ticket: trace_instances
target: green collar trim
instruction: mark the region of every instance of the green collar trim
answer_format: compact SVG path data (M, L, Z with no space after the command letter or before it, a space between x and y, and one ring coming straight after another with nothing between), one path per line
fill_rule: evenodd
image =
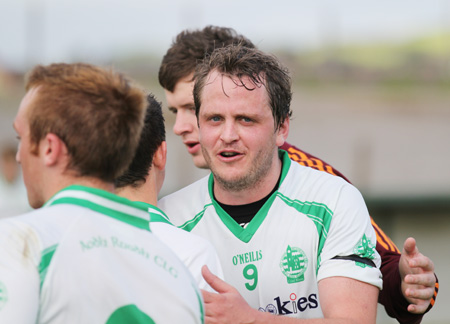
M282 184L290 168L292 161L289 157L288 153L286 151L279 149L279 156L282 162L282 167L280 181L280 185Z
M59 204L70 204L88 208L92 210L139 228L150 231L149 226L149 221L150 217L148 211L142 209L142 207L127 199L103 190L95 188L78 185L72 185L63 189L57 193L48 201L44 204L43 208Z
M211 173L208 182L208 191L213 205L219 217L224 224L237 238L246 243L248 243L261 225L266 217L274 200L277 196L278 191L275 191L269 198L245 228L243 228L227 213L226 213L213 197L214 178ZM291 163L287 152L283 150L279 150L279 156L282 161L282 167L280 181L280 185L284 180L289 170ZM201 213L201 218L207 206L204 209ZM196 216L197 218L200 214Z
M213 205L212 203L209 203L205 205L202 211L195 215L193 219L187 221L183 224L179 226L178 227L189 232L194 228L203 217L205 212L207 208Z
M157 207L148 203L137 201L132 202L137 206L141 207L141 209L147 211L150 215L150 222L159 222L166 223L172 225L173 225L166 214L163 211Z

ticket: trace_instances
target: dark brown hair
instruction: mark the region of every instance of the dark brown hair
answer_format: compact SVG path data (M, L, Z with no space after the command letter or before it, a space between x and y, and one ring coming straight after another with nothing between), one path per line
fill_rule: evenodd
M181 79L188 76L193 73L198 62L203 59L206 54L211 54L214 49L226 46L230 44L241 44L244 46L254 48L255 46L250 40L243 36L238 34L234 29L230 28L214 26L209 25L201 30L185 30L178 34L172 44L163 58L159 71L159 81L162 87L171 92L173 92L176 83Z
M285 67L273 56L262 52L256 49L240 45L230 45L223 48L218 48L210 55L205 58L197 67L194 75L195 83L193 92L197 118L201 105L201 97L203 89L210 73L216 71L224 76L232 78L238 86L243 86L252 91L249 85L242 82L242 77L247 77L251 80L255 87L265 86L268 96L270 105L275 122L276 130L288 118L292 115L290 104L292 95L291 88L291 80Z

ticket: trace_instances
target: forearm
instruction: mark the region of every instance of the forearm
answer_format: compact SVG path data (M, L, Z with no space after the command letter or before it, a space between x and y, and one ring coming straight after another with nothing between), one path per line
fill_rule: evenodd
M247 309L242 308L242 316L236 317L240 320L236 323L255 324L271 323L278 324L293 324L298 323L325 324L329 323L338 324L376 324L376 302L379 290L377 287L355 280L343 277L332 277L324 279L319 282L319 290L320 302L324 318L305 319L301 319L284 316L279 316L264 312L252 309L247 305Z
M298 323L300 324L302 323L309 324L307 323L316 324L361 324L357 320L336 318L322 318L306 319L290 318L290 317L274 315L269 313L262 312L255 310L256 314L254 316L254 320L247 323L258 324L263 324L267 323L278 324L294 324Z

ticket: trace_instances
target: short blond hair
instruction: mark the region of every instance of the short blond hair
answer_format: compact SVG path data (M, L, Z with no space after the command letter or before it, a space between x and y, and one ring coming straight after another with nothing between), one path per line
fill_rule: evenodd
M39 142L49 133L54 133L65 143L70 155L70 162L67 169L76 171L79 176L93 176L105 181L111 182L125 171L132 159L142 130L146 99L145 93L139 87L134 85L122 74L84 63L68 64L61 63L44 66L39 65L33 68L26 77L26 91L32 88L39 88L28 112L32 150L36 155Z

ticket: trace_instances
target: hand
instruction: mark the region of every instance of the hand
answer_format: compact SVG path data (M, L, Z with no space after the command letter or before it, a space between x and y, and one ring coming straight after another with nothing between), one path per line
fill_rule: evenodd
M210 272L206 265L202 267L202 274L205 280L217 293L214 293L203 290L202 293L205 304L205 324L228 323L252 323L253 321L252 316L257 310L252 309L234 287L228 284Z
M415 314L421 314L425 312L429 305L435 289L436 278L434 272L434 264L430 259L419 252L414 238L409 238L405 241L399 264L399 269L402 280L401 286L403 295L410 304L408 307L408 311Z

